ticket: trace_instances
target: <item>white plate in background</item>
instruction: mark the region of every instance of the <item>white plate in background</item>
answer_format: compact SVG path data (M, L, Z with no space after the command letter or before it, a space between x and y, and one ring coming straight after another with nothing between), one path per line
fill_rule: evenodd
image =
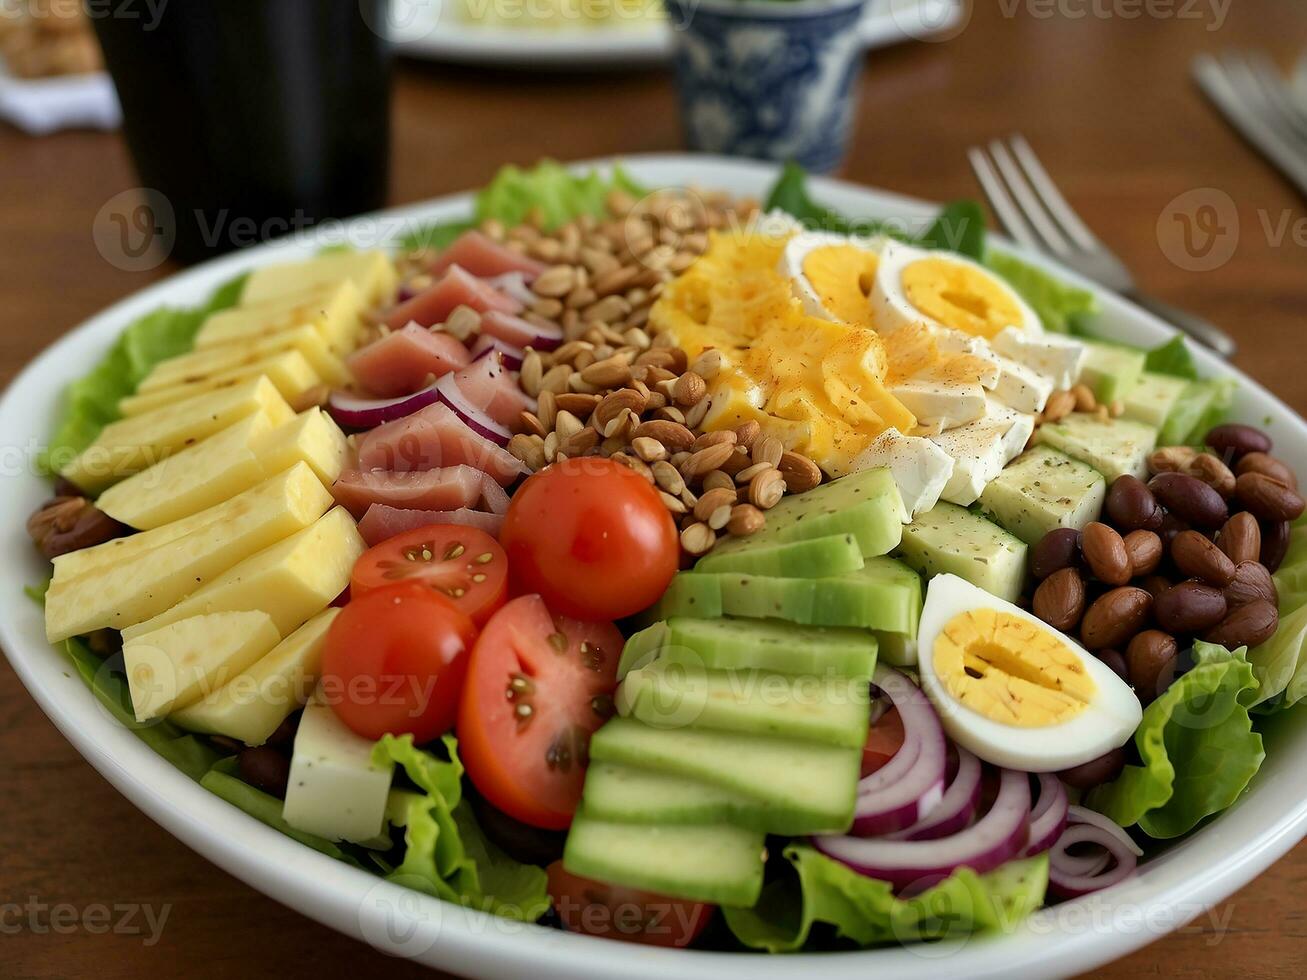
M49 573L25 535L25 519L51 492L30 463L53 425L61 388L93 367L130 321L165 304L193 305L238 273L269 262L306 258L340 238L329 229L250 249L200 265L129 297L62 337L19 374L0 402L0 597L0 642L21 680L49 717L86 759L143 812L204 857L283 904L392 955L405 955L436 968L473 977L544 980L733 980L762 980L814 976L829 980L935 980L942 976L1014 980L1081 974L1130 952L1204 914L1258 874L1307 834L1307 791L1299 761L1307 755L1307 728L1301 708L1276 719L1265 762L1244 797L1215 820L1147 861L1133 878L1104 892L1037 913L1008 931L957 942L860 951L773 956L660 949L608 941L496 918L400 888L306 848L202 789L107 715L61 654L45 642L41 610L20 592ZM771 165L705 156L657 155L625 158L622 164L645 186L693 185L757 197L765 193L777 174ZM1192 352L1205 375L1238 378L1235 417L1270 429L1279 455L1298 472L1307 472L1307 425L1268 391L1196 345ZM346 221L348 239L362 248L392 242L419 224L468 215L472 195L463 194ZM1014 249L1021 257L1095 293L1102 308L1098 329L1113 339L1155 347L1173 332L1149 314L1051 262ZM849 216L927 222L936 208L923 202L827 179L812 179L811 192L822 203Z

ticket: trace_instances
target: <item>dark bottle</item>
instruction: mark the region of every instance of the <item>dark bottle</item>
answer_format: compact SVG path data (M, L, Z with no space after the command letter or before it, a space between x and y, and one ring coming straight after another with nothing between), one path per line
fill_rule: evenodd
M389 164L389 47L384 35L386 0L183 0L161 4L90 6L89 11L122 103L125 133L164 248L181 261L192 261L304 228L320 221L373 210L385 202Z

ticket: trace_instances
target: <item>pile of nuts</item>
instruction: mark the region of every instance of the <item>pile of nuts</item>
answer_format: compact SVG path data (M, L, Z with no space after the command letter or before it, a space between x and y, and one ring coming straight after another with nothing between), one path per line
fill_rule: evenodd
M20 78L34 78L94 72L103 68L100 49L80 0L30 0L21 4L6 0L0 0L0 55L11 73Z
M1232 424L1214 427L1205 437L1210 453L1179 445L1158 450L1147 460L1152 477L1147 483L1128 475L1117 478L1108 491L1101 522L1092 522L1081 532L1067 528L1053 529L1032 549L1032 571L1039 581L1031 608L1040 619L1069 634L1078 630L1080 641L1131 683L1146 704L1165 691L1182 666L1181 653L1194 638L1232 648L1264 643L1278 628L1277 593L1272 576L1288 548L1290 525L1306 507L1291 470L1270 454L1271 439L1254 427Z
M1035 429L1044 423L1057 423L1073 412L1092 414L1103 420L1120 417L1124 411L1124 405L1119 399L1107 404L1099 403L1093 391L1087 384L1079 383L1070 388L1054 391L1049 397L1042 412L1035 414ZM1034 442L1033 432L1028 446Z

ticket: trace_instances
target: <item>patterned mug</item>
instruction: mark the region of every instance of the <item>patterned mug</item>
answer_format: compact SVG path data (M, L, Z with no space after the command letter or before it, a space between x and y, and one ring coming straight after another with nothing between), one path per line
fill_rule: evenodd
M781 161L795 160L810 171L829 172L842 161L847 145L855 102L854 89L864 53L858 30L866 0L664 0L675 39L674 54L682 121L688 146L693 150Z

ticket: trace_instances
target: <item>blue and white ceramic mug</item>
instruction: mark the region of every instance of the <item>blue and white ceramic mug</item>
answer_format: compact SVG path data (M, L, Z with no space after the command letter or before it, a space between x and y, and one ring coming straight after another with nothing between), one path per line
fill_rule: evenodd
M834 169L844 157L854 110L856 82L863 56L858 27L866 0L664 0L674 36L674 56L683 126L688 146L694 150L780 161L795 160L811 171L824 172Z

